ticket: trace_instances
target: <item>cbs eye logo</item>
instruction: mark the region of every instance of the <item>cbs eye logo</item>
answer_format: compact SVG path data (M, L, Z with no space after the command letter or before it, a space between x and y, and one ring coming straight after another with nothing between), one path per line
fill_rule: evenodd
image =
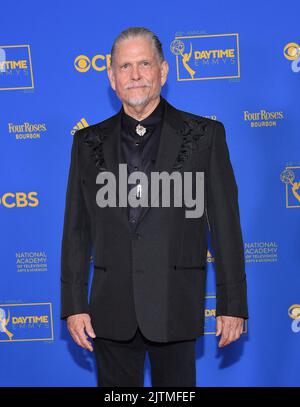
M287 60L291 61L291 65L292 71L296 73L300 72L300 46L296 43L293 42L286 44L283 51L284 56Z
M300 55L300 46L296 43L288 43L284 48L284 54L285 58L289 60L293 60L297 59Z
M110 61L110 54L104 55L100 54L96 55L91 59L85 55L80 55L75 58L74 65L75 69L79 72L84 73L90 70L91 67L95 70L99 72L105 70L108 65L109 67Z
M38 206L39 202L37 198L37 192L31 192L27 193L23 192L18 192L14 193L8 192L1 196L0 197L0 205L5 207L8 208L13 208L34 207Z

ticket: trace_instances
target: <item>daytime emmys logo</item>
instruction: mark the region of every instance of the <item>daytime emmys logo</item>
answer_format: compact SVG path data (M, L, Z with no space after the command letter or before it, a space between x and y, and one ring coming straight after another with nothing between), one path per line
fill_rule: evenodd
M150 196L151 198L150 207L159 207L159 193L160 181L162 186L161 202L163 207L171 207L171 182L173 183L174 189L174 207L182 207L184 202L185 207L194 208L193 210L185 210L185 217L190 218L197 218L202 216L204 211L204 172L196 172L186 171L182 173L178 171L174 171L170 174L166 171L159 172L154 170L150 174ZM109 171L104 171L99 173L96 178L96 184L103 184L96 194L96 202L99 207L125 207L129 206L135 208L139 206L144 207L148 207L148 198L149 184L148 175L142 171L132 171L128 177L127 164L119 164L118 181L118 186L115 174ZM193 198L193 176L195 176L195 198ZM130 189L127 197L127 185L137 185ZM117 205L117 186L119 193L119 205Z

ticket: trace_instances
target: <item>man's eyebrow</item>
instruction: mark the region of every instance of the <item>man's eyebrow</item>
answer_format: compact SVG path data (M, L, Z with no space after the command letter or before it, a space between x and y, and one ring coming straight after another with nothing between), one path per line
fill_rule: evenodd
M153 58L146 57L144 58L139 59L141 60L136 61L136 62L151 61L152 59ZM121 62L118 64L121 65L128 63L126 64L130 64L133 63L125 60Z

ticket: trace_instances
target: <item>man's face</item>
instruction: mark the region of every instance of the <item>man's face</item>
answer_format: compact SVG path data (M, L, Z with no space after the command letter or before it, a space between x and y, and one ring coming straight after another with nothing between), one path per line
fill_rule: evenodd
M116 52L114 56L114 67L108 66L108 75L112 87L116 92L119 98L123 103L133 107L142 105L146 105L152 100L156 98L160 95L161 88L164 84L166 80L168 72L168 64L165 60L161 63L152 43L152 40L144 37L137 37L123 40L117 45Z

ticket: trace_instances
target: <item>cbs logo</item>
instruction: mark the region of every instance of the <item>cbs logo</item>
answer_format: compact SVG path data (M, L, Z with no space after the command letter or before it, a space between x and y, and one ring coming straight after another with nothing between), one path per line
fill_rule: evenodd
M13 193L9 192L5 193L1 198L0 196L0 204L7 208L11 208L18 207L16 208L30 207L34 207L38 206L39 202L37 198L37 192L31 192L28 193L20 192Z
M96 55L91 59L85 55L80 55L76 57L74 62L74 66L76 70L82 73L89 71L91 67L96 71L101 72L99 71L104 71L110 64L110 54L104 55L99 54L97 55Z
M300 58L300 46L296 43L292 42L285 45L284 50L283 52L286 59L291 60L296 60L299 56Z

